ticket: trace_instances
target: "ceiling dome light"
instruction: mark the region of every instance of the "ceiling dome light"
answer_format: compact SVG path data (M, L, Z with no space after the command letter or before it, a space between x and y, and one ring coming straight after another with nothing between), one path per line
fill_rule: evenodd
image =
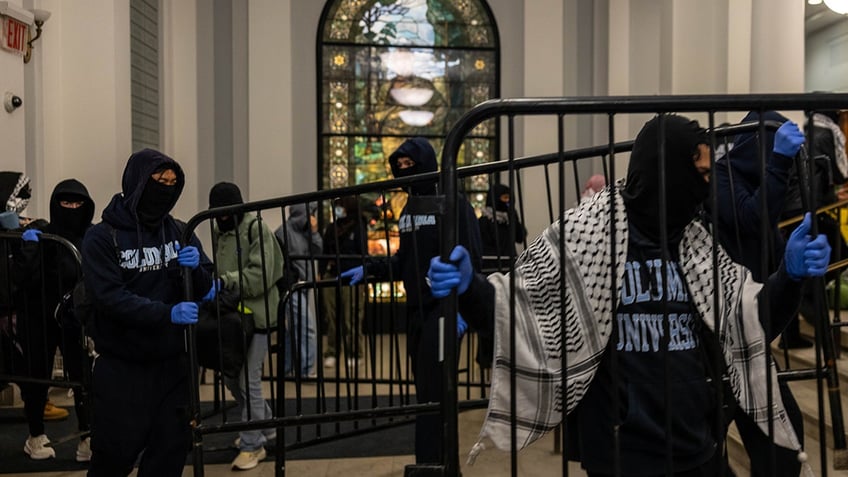
M432 97L434 93L433 89L417 88L392 88L389 93L395 101L400 104L405 106L418 107L427 103Z
M417 127L425 126L430 123L434 115L434 113L430 111L416 110L403 110L398 113L402 121L407 125Z
M825 5L833 11L840 14L848 14L848 0L824 0Z

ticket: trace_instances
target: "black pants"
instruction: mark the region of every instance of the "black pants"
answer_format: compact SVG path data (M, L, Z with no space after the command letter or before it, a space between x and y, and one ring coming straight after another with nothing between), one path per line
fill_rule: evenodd
M442 392L442 363L438 361L438 318L435 312L422 316L418 311L409 314L408 322L410 327L407 337L408 352L411 359L418 403L441 402ZM438 463L442 461L442 435L441 416L437 414L423 414L416 417L415 434L415 445L416 463L420 464L429 463Z
M20 347L19 351L15 350L12 373L30 378L45 380L51 378L55 353L61 338L61 331L56 321L51 317L42 315L37 311L38 306L31 304L28 310L17 314L16 340ZM45 433L43 416L48 392L48 385L21 381L17 383L20 388L30 435L35 436Z
M416 310L408 314L409 329L407 335L407 343L408 353L411 359L418 403L441 402L443 391L443 362L439 362L439 322L440 308L437 304L436 308L423 315ZM442 417L436 413L418 415L416 419L415 432L415 451L417 464L442 463L442 444L443 440Z
M138 477L176 477L181 476L191 442L188 411L189 389L187 358L182 356L163 361L144 363L130 362L110 356L101 355L95 362L93 373L93 394L94 414L91 445L93 454L88 477L126 476L130 473L139 455L143 450L138 473Z

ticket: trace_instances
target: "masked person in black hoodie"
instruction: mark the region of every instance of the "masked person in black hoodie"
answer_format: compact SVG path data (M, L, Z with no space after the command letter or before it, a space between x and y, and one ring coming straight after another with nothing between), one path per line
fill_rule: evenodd
M511 449L511 417L516 419L515 435L520 449L557 427L566 413L573 417L579 434L575 450L589 477L665 475L703 477L719 475L727 460L722 454L723 430L714 385L727 375L739 408L753 419L762 435L772 431L776 445L794 451L800 462L807 458L777 394L767 392L769 375L775 388L776 374L773 364L761 359L762 351L798 307L803 279L825 273L831 249L824 236L810 237L810 215L788 239L782 261L763 286L752 281L746 267L733 262L719 245L713 255L713 237L696 217L709 192L710 152L706 135L696 121L670 114L647 121L635 140L626 178L570 210L541 234L517 260L513 277L496 273L487 278L473 273L468 252L456 246L447 264L434 257L428 274L434 296L442 297L457 289L460 311L473 327L495 326L495 355L489 411L480 436L491 438L499 449ZM665 215L660 209L661 133L664 128ZM515 416L511 416L510 367L516 367L515 395L520 397ZM510 355L510 333L515 338L515 361ZM565 282L566 303L560 303L561 280ZM767 336L760 316L771 318Z
M73 289L82 272L71 250L56 241L40 239L42 232L64 238L77 248L81 247L84 234L91 225L95 206L85 186L75 179L66 179L55 186L50 199L50 221L46 225L32 226L22 233L23 244L15 260L15 274L21 305L18 309L19 326L26 328L18 331L24 353L18 366L28 368L30 378L48 379L52 376L53 360L57 347L61 348L64 369L70 380L82 381L83 357L82 327L67 307L59 307L63 297ZM23 449L33 459L37 460L55 457L55 449L45 445L50 442L44 431L44 416L48 386L36 383L19 383L30 434ZM79 431L83 433L76 452L76 461L87 461L91 459L90 440L88 436L89 418L82 388L74 387L74 401ZM62 312L60 316L53 316L57 309Z
M793 188L794 164L793 157L797 154L805 140L804 134L794 122L774 111L752 112L745 116L741 123L763 120L782 124L777 130L767 128L763 137L757 132L742 133L732 140L734 145L723 157L717 159L715 175L718 189L719 241L730 257L747 268L756 282L763 282L762 248L766 248L765 277L777 270L784 253L785 243L784 236L778 228L778 220L784 212L785 198L799 194L797 180ZM751 476L756 477L798 476L800 466L795 453L788 449L780 448L775 449L776 465L773 472L769 467L770 441L758 431L756 423L749 416L737 409L734 419L741 438L751 461ZM778 387L781 398L802 445L804 437L802 415L788 385L782 381ZM811 343L803 339L799 333L797 313L783 328L781 343L787 342L793 347ZM768 228L768 241L764 244L761 238L761 196L767 194L768 213L766 217ZM766 152L766 172L764 178L760 172L760 149Z
M198 306L196 301L183 301L182 269L192 273L194 300L212 300L216 291L208 267L210 263L195 235L188 244L180 243L183 228L170 214L185 185L185 176L178 163L161 152L145 149L131 155L123 173L121 193L115 195L102 214L102 222L90 228L83 241L82 258L86 289L95 305L94 339L99 355L93 367L93 394L94 412L90 477L129 475L140 453L139 476L180 476L191 441L188 407L190 370L186 346L186 326L197 322Z
M343 272L340 277L349 279L352 285L362 281L366 273L373 275L379 280L402 280L407 294L406 307L408 317L407 348L414 374L418 403L440 402L443 391L443 370L438 357L439 345L439 319L441 312L439 301L432 296L425 280L430 258L439 252L440 232L440 217L431 213L417 212L430 196L437 194L437 185L434 179L410 185L407 204L399 216L400 243L397 253L388 260L373 259L366 264L367 269L361 266ZM425 138L417 137L406 141L388 158L393 174L397 178L437 171L436 152ZM429 414L416 417L416 464L442 463L441 421L439 416ZM458 198L458 239L472 254L475 269L479 270L481 243L476 217L472 208L461 194ZM458 317L458 338L463 334L467 325Z
M510 257L518 255L515 250L515 244L523 242L527 233L515 210L510 214L509 208L512 197L510 188L502 184L494 184L487 193L486 205L479 220L479 224L483 245L483 254L485 258L482 265L485 270L496 270L500 271L507 270L510 265ZM510 233L510 223L515 223L514 235Z

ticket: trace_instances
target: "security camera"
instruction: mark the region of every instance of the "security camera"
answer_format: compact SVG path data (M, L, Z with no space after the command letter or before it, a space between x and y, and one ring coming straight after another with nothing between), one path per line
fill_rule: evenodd
M18 108L22 106L23 102L20 97L10 92L6 92L4 99L4 106L7 112L11 113Z

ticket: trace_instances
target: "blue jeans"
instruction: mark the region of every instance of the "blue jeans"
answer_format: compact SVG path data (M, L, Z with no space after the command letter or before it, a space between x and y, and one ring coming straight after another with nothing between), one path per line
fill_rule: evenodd
M245 369L243 368L238 379L225 378L225 384L232 393L237 403L237 411L243 421L248 421L248 408L245 401L249 398L250 420L260 420L273 418L272 410L262 394L262 365L268 349L267 334L253 334L248 350L246 361L248 392L244 393L245 375ZM260 430L240 431L240 451L254 451L265 445L267 438L274 436L276 431L273 427Z
M307 376L311 373L315 363L317 344L316 321L314 311L309 302L310 290L300 290L293 293L288 301L284 303L286 320L285 337L285 374L292 373L295 365L299 364L302 376ZM293 349L299 349L299 361L293 362ZM295 336L295 343L292 342L292 336Z

